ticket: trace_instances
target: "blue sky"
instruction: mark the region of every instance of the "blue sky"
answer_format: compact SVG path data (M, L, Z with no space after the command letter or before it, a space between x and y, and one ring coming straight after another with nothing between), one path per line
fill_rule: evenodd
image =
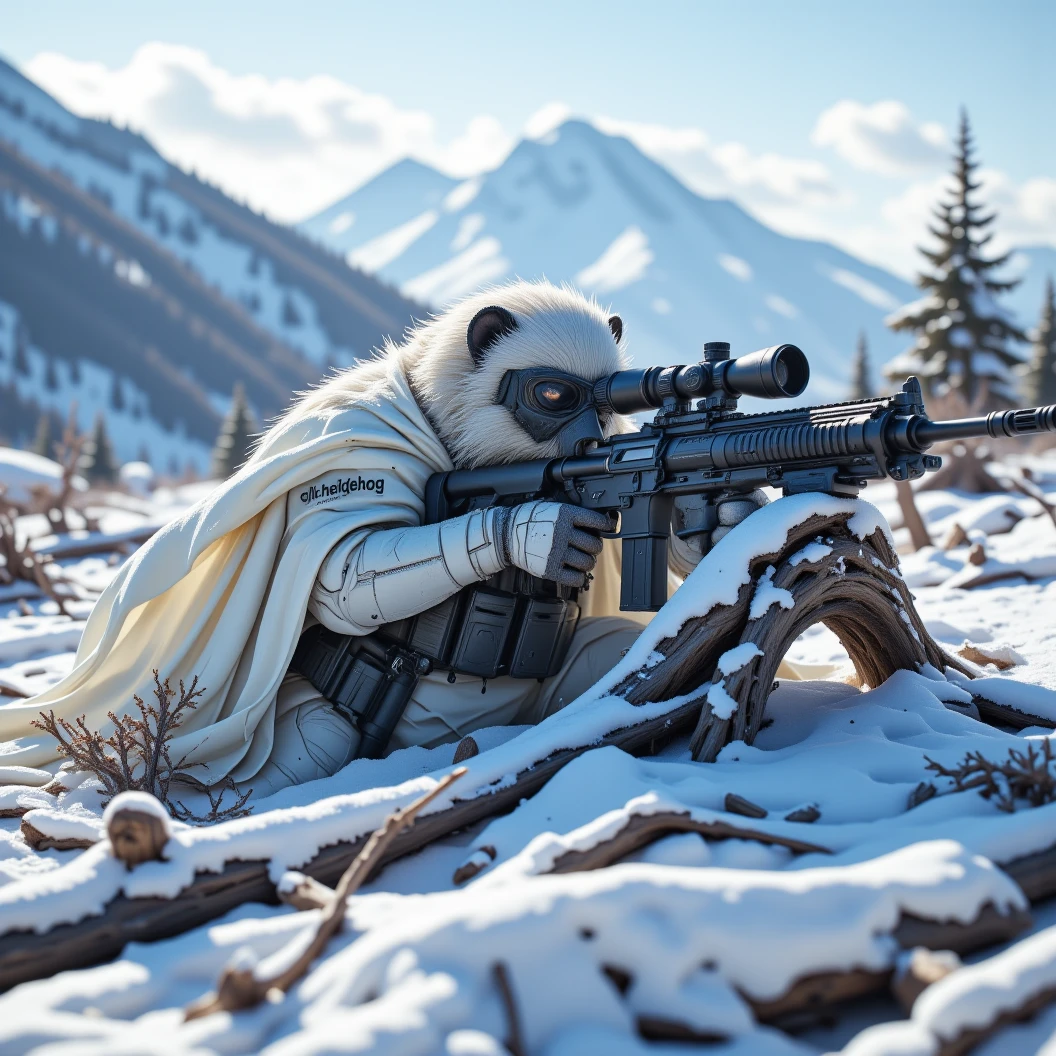
M1056 243L1056 82L1050 44L1056 37L1056 4L1039 2L733 3L445 3L165 3L43 1L6 7L0 52L79 112L107 114L144 130L170 157L195 167L278 218L293 219L315 210L407 151L460 176L497 163L525 128L537 133L569 112L630 136L702 193L732 195L768 223L791 233L829 238L868 258L906 272L913 267L912 243L942 182L948 136L962 102L969 108L987 172L988 191L1003 215L1008 241ZM342 128L330 124L337 109L346 117Z

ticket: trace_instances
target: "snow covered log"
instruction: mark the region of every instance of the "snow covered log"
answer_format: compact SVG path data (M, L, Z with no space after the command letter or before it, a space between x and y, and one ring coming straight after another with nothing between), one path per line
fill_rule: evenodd
M1052 1030L1052 1013L1038 1015L1056 1002L1056 928L1049 928L1022 940L987 960L957 968L928 986L914 1002L909 1020L872 1026L856 1036L843 1051L844 1056L868 1056L881 1052L928 1053L937 1056L962 1056L991 1041L987 1051L1017 1052L1040 1051L1041 1043ZM1036 1030L1014 1026L1037 1018Z
M810 626L822 622L837 635L847 652L862 684L877 687L899 668L918 670L926 665L970 673L962 662L946 654L929 634L898 571L898 561L888 533L879 524L861 535L848 525L857 511L852 504L836 513L815 513L790 526L782 544L750 558L748 574L732 604L719 604L685 622L675 636L655 646L664 659L648 670L627 678L616 691L634 704L654 701L689 692L713 678L704 693L691 745L697 761L713 761L723 746L734 739L751 744L763 721L765 704L787 648Z

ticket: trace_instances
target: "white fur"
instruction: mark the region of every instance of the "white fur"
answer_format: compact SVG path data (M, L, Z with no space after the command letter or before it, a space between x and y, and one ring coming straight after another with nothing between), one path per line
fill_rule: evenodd
M608 312L573 289L545 283L517 282L483 290L412 330L403 345L388 343L379 356L338 374L304 396L276 426L281 429L292 417L338 409L353 401L369 400L373 380L382 378L386 361L395 356L422 408L457 466L468 468L558 455L557 441L535 442L518 424L509 410L494 401L505 371L545 365L592 381L628 365L622 346L618 346L608 325ZM474 363L467 345L467 325L480 309L493 305L504 307L514 315L518 328L493 344L480 367ZM601 422L607 434L632 428L625 418Z

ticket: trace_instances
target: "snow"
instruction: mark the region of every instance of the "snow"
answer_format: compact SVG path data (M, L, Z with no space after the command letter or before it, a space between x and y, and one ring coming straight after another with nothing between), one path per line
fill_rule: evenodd
M794 605L794 598L789 590L773 586L773 577L776 571L775 566L768 566L757 586L753 595L749 612L750 619L759 619L775 604L785 609L792 609Z
M498 239L488 236L475 241L459 254L448 261L409 280L402 285L401 290L406 296L438 304L445 304L467 294L474 289L501 278L509 267L508 261L502 255L502 246Z
M736 278L746 282L751 280L753 276L753 270L747 261L728 253L721 253L716 258L723 269Z
M142 461L125 462L119 469L119 479L122 485L134 494L143 498L148 497L153 489L155 477L154 471L150 464Z
M643 278L655 255L649 247L648 238L640 228L633 226L628 228L611 243L594 263L583 269L575 277L575 282L578 286L606 293L621 289Z
M827 272L827 277L837 284L855 293L865 302L881 309L889 311L899 306L897 300L886 290L855 272L842 268L834 268ZM823 268L821 273L826 274Z
M409 246L429 230L439 220L439 213L434 210L428 210L409 221L379 236L348 254L347 259L349 265L369 271L375 271L382 268L391 261L404 253Z
M729 695L725 687L725 680L721 680L709 688L706 699L710 705L715 716L720 719L730 719L734 714L737 708L737 701Z
M952 766L972 750L996 758L1050 732L1037 728L1016 732L985 726L967 713L967 682L932 671L900 673L865 694L839 681L780 682L754 744L730 743L712 765L693 764L683 738L654 757L635 758L611 746L586 751L513 809L390 865L350 901L347 928L289 997L252 1012L181 1025L181 1006L213 987L224 964L243 957L258 973L302 944L318 914L253 905L175 939L129 948L114 963L24 985L0 1000L0 1050L14 1052L50 1042L108 1055L164 1033L172 1053L370 1051L386 1053L500 1051L506 1027L491 975L495 960L506 963L532 1052L655 1052L635 1035L638 1015L676 1019L729 1039L717 1052L816 1054L825 1043L756 1026L746 1000L774 997L798 975L840 967L891 968L900 954L889 933L902 912L968 920L988 901L1005 910L1024 906L1019 889L992 865L1051 847L1056 804L1006 815L976 793L947 791L907 812L909 792L928 779L927 757ZM98 841L85 851L33 852L21 841L17 819L0 822L0 925L38 929L100 912L113 896L169 895L233 859L266 859L273 880L288 886L318 848L364 834L451 769L453 745L354 762L335 776L255 801L252 817L200 829L173 823L165 858L127 871L109 853L97 781L68 773L58 797L42 791L48 772L1 773L0 807L18 805L45 835ZM772 503L722 540L609 676L577 702L538 726L480 730L468 774L430 809L505 786L522 767L568 746L595 742L609 730L664 714L696 695L725 693L722 680L682 697L636 708L611 695L614 685L661 662L661 645L690 616L737 599L748 560L778 550L791 527L815 510L844 514L860 539L898 517L892 489L873 488L879 507L855 500L797 495ZM964 563L965 548L905 555L907 582L930 568L938 583L913 586L925 624L952 649L969 640L988 655L1018 663L972 682L971 691L1056 722L1056 635L1037 614L1056 600L1053 577L963 590L949 583ZM920 510L935 538L957 520L1010 568L1056 550L1056 529L1027 496L971 496L921 492ZM0 621L0 685L67 663L82 624L44 613ZM965 991L930 990L929 1033L1041 983L1048 946L981 975ZM599 846L638 816L686 816L704 832L675 832L634 853L624 863L589 873L550 874L562 855ZM837 659L835 638L808 634L789 658L831 672ZM155 492L150 507L166 517L196 496L195 489ZM747 642L721 655L718 676L727 677L759 654ZM888 1051L919 1018L907 1025L877 1024L877 1047L847 1051ZM761 805L768 816L752 820L725 812L729 792ZM598 968L617 964L634 977L622 997ZM805 544L794 560L819 562L832 548L821 537ZM769 840L804 840L828 852L797 854ZM706 828L719 822L740 829L740 839L713 839ZM821 814L810 826L783 819L810 804ZM467 862L477 873L459 886L452 877ZM1034 465L1043 491L1054 486L1042 462Z
M58 493L62 480L62 467L52 460L29 451L0 447L0 487L9 501L21 504L32 503L39 488L54 495ZM77 483L82 491L86 486L83 479L77 477Z
M753 658L765 655L754 642L745 642L727 651L720 656L717 666L719 671L725 675L731 674L748 664Z

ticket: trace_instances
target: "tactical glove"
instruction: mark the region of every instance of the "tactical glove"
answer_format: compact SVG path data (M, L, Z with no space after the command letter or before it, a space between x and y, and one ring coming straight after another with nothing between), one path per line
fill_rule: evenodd
M682 496L675 499L669 550L671 567L683 577L687 576L721 538L758 508L768 503L765 493L759 489L748 493L731 493L723 496L712 506L704 496ZM696 528L703 529L693 534L676 534Z
M608 515L569 504L549 501L535 501L512 507L507 511L502 536L507 562L537 577L570 587L583 587L586 582L586 574L593 570L604 545L599 533L613 530L614 524Z

